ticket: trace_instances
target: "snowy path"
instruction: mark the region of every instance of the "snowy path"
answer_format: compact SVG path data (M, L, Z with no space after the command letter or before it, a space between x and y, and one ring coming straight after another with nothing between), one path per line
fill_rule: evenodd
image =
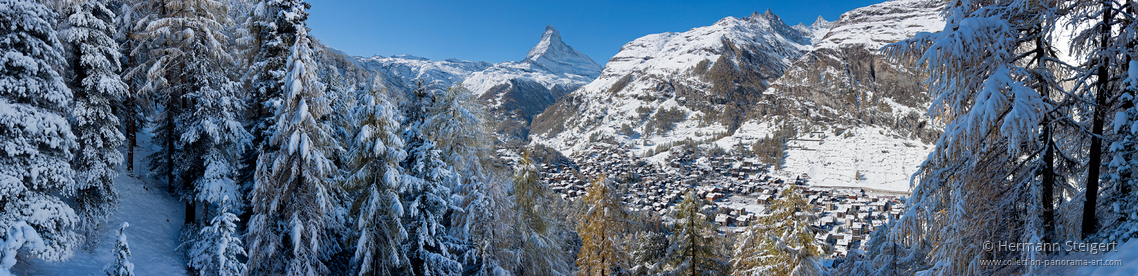
M22 258L12 270L17 275L105 275L103 271L104 266L113 260L112 251L115 245L116 232L125 220L130 225L125 231L132 256L130 260L135 264L135 275L186 275L184 260L175 254L184 216L183 204L165 192L166 181L155 181L151 176L145 176L148 172L142 158L157 150L157 146L150 143L151 134L143 130L138 136L140 148L135 152L135 169L141 177L137 178L126 175L124 167L119 167L120 174L115 178L115 189L119 192L121 199L120 205L104 226L100 227L101 241L93 252L79 248L70 260L58 263L47 262L38 259L28 260Z

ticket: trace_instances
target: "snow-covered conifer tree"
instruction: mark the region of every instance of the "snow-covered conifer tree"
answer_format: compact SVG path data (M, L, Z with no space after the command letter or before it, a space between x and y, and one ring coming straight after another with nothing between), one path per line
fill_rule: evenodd
M299 28L288 62L285 90L281 104L276 108L275 130L269 142L280 150L262 154L256 172L256 184L252 192L253 216L250 223L249 242L249 273L255 274L292 275L327 274L328 270L320 256L325 242L322 238L327 225L327 214L332 208L329 194L331 188L327 178L334 168L325 153L336 145L331 139L329 127L319 122L318 118L330 112L322 83L316 77L316 65L312 58L311 42L305 28Z
M245 191L237 181L241 158L244 151L250 147L252 137L244 127L243 119L246 108L242 84L238 81L247 62L246 43L239 41L246 32L242 26L235 23L234 19L240 19L249 12L249 3L244 1L220 0L209 5L218 5L207 18L215 18L217 25L209 29L216 37L210 38L221 45L215 45L222 51L209 53L208 58L199 58L187 64L197 74L188 78L195 90L187 91L183 101L187 108L178 145L185 153L189 176L181 177L192 184L194 199L207 203L205 217L209 217L208 211L224 209L240 212L245 209L246 198Z
M238 94L239 85L222 72L195 76L202 85L198 90L187 92L185 101L190 104L185 117L183 131L179 139L179 146L184 149L190 172L196 175L181 177L187 180L193 179L194 199L212 204L221 204L225 198L236 199L244 198L235 180L236 169L242 151L248 147L251 137L244 128L239 117L243 110L243 103ZM224 200L227 208L240 211L243 207L242 200ZM225 63L209 61L192 64L196 66L225 66ZM203 72L207 68L200 68ZM207 85L216 83L220 85Z
M647 274L652 275L660 273L667 266L666 257L670 246L667 233L663 232L662 226L657 229L641 232L635 240L635 249L631 252L635 266L632 270L634 275L640 275Z
M453 173L443 179L442 184L454 192L450 200L456 203L461 211L452 214L448 229L451 236L465 241L470 247L461 257L466 270L494 273L508 270L515 257L508 251L507 236L510 231L512 214L511 202L506 194L508 182L501 169L495 165L490 143L489 131L484 131L484 112L470 91L459 85L436 95L427 109L427 116L421 130L427 140L434 142L446 167Z
M515 259L507 244L509 225L501 221L502 203L509 203L497 200L505 197L496 198L486 193L491 189L505 193L504 189L499 189L506 181L485 182L471 183L483 191L467 193L462 199L466 203L464 219L459 227L465 234L465 251L461 255L460 260L464 268L464 274L491 275L508 275Z
M625 251L626 247L623 243L624 232L628 227L630 214L625 207L620 197L603 174L590 184L583 199L586 205L586 210L578 227L578 233L583 241L577 260L577 265L580 273L587 275L615 275L619 270L627 269L631 261L631 255Z
M70 67L74 79L71 84L74 98L70 116L74 132L78 139L79 147L72 165L76 173L78 211L84 221L87 239L97 243L98 234L94 231L110 214L117 202L117 194L113 187L113 179L117 174L116 167L124 160L118 149L124 140L118 121L111 107L128 92L126 85L119 76L121 54L114 38L116 15L106 7L106 0L85 0L74 5L67 19L67 28L60 33L62 37L72 51Z
M104 271L109 276L134 276L134 266L130 259L132 256L125 233L125 228L129 227L129 223L124 222L118 230L117 235L116 245L113 252L115 258L113 263L108 264Z
M1093 239L1123 234L1112 229L1104 233L1098 233L1101 228L1115 228L1115 222L1133 220L1128 214L1119 214L1121 205L1130 205L1126 199L1129 195L1131 171L1121 164L1132 158L1114 145L1125 147L1125 141L1132 138L1133 134L1126 134L1133 129L1119 126L1133 118L1125 115L1133 102L1130 72L1136 56L1135 46L1138 41L1135 13L1138 9L1132 1L1068 1L1065 8L1073 19L1070 24L1074 26L1087 26L1073 36L1071 50L1077 56L1082 56L1073 91L1089 104L1085 108L1089 109L1090 125L1090 144L1088 149L1081 233L1084 238ZM1109 211L1102 214L1097 213L1104 207ZM1113 133L1104 128L1114 125ZM1101 193L1104 197L1103 201L1097 200ZM1114 123L1108 122L1114 114Z
M269 140L276 128L274 114L275 110L282 102L284 90L284 77L291 46L295 44L297 30L304 27L308 15L306 11L308 4L302 1L292 0L259 0L253 5L250 16L244 28L250 33L252 41L248 42L251 50L248 70L243 77L249 88L247 120L247 130L252 136L252 149L245 154L239 181L244 186L253 186L258 157L263 153L275 151Z
M462 266L457 260L456 250L461 246L460 241L448 234L449 216L459 209L452 199L452 188L456 177L451 167L445 162L437 142L431 139L426 129L430 124L431 117L430 110L435 98L420 86L414 93L416 98L408 107L407 115L403 125L403 138L405 142L408 156L401 164L404 169L404 189L401 196L405 214L402 220L409 236L402 246L403 254L409 258L409 273L417 275L453 275L461 272Z
M711 218L703 212L702 208L705 204L705 199L697 195L694 190L689 190L684 199L677 207L673 215L675 222L673 226L674 233L669 240L669 246L666 257L674 269L673 274L698 275L711 275L720 274L726 270L726 264L716 258L713 252L715 240L718 234L715 225L711 223Z
M1118 223L1105 228L1096 235L1106 241L1124 242L1138 236L1138 185L1138 127L1134 124L1138 123L1138 99L1134 98L1138 95L1138 53L1121 49L1124 41L1138 41L1138 19L1131 16L1123 16L1118 19L1120 29L1115 37L1116 42L1111 46L1117 51L1125 53L1126 65L1127 70L1120 83L1121 95L1118 100L1123 108L1116 113L1110 126L1113 132L1117 135L1109 148L1109 153L1112 157L1108 163L1109 173L1104 176L1104 180L1114 184L1104 191L1103 205L1108 206L1113 216L1103 216L1113 218ZM1133 15L1138 9L1132 2L1122 12Z
M1064 65L1055 58L1050 46L1058 17L1057 3L1024 1L984 1L954 0L945 5L947 23L942 32L917 34L914 38L886 47L886 51L896 57L916 58L928 72L929 93L934 95L928 116L947 123L936 147L920 168L914 179L917 184L906 206L908 210L895 227L896 241L903 241L916 252L927 252L919 246L936 244L928 258L937 260L931 269L946 274L984 274L995 268L981 265L976 260L992 256L977 246L968 246L976 240L1002 240L1029 243L1043 242L1048 236L1050 211L1056 203L1052 195L1075 193L1062 179L1078 174L1059 170L1054 156L1069 158L1074 152L1062 134L1078 133L1080 127L1070 117L1071 101L1056 80ZM1030 251L996 252L997 258L1040 259L1044 252ZM1005 229L994 233L987 229ZM1039 267L1029 266L1029 271Z
M236 276L245 275L246 265L240 261L239 256L246 256L242 240L237 232L237 223L240 219L223 207L209 223L199 231L197 240L191 247L187 255L192 258L189 262L189 266L200 272L201 275ZM221 201L228 201L226 197ZM230 204L220 204L225 206Z
M120 114L122 121L122 131L125 136L125 168L128 175L136 176L134 167L135 150L138 146L137 134L147 123L148 114L153 113L150 102L153 91L146 86L149 68L147 62L150 48L159 42L137 35L144 32L147 20L151 20L159 3L155 0L130 0L122 2L118 12L118 26L115 37L123 53L122 64L121 80L128 84L128 93L122 97L122 108Z
M361 127L351 140L352 144L349 157L355 170L348 176L346 186L349 191L357 192L364 198L354 207L354 213L359 213L354 230L359 235L354 256L352 262L358 266L359 275L389 275L401 267L409 264L408 258L399 247L408 236L400 220L404 213L399 194L402 188L402 174L399 164L405 157L403 141L399 133L399 115L394 107L383 98L379 90L360 93L359 105L356 109L354 116Z
M147 80L144 90L156 92L161 112L157 117L158 125L153 141L160 149L147 157L152 173L163 175L168 182L168 189L177 193L186 200L186 223L196 223L196 203L201 186L218 179L232 178L231 173L219 168L227 157L222 156L241 150L243 135L232 128L235 116L226 114L241 112L241 105L235 97L237 83L232 80L233 57L230 53L233 45L229 32L233 23L228 16L228 6L220 0L173 0L164 2L152 19L145 20L145 29L137 35L155 48L149 49ZM206 175L211 163L216 169ZM213 154L214 150L222 154Z
M469 246L461 258L467 274L475 272L482 275L506 275L514 268L518 256L509 246L516 241L511 235L513 225L509 223L512 217L512 203L506 194L509 182L505 176L498 176L502 172L488 171L484 174L492 174L486 179L471 179L461 187L466 192L461 192L463 207L463 215L454 227L465 240Z
M55 68L65 62L60 52L61 44L54 31L56 13L36 1L14 0L0 0L0 60L5 60L0 67L0 269L5 271L15 265L19 252L47 260L58 261L68 258L80 239L71 229L78 226L79 219L74 210L60 199L59 195L77 191L70 162L77 144L66 115L72 99L72 94Z
M912 252L909 248L930 248L926 246L907 246L892 239L899 236L891 234L896 221L891 221L882 225L868 235L864 253L859 250L852 251L838 267L830 273L838 275L861 276L890 275L901 275L908 271L916 271L920 268L928 266L923 258L928 252ZM912 256L916 256L919 260L908 260Z
M514 229L517 236L517 253L520 262L517 266L518 275L526 273L546 273L546 275L569 275L569 265L565 260L560 248L562 242L558 233L558 222L553 218L551 192L548 186L541 181L536 167L527 150L517 164L518 169L514 177L514 206L516 214Z
M793 188L787 188L782 191L777 199L767 207L769 216L762 217L748 228L736 241L734 253L731 262L735 275L823 275L825 271L821 263L824 253L822 245L815 238L811 223L815 216L812 207L808 205L805 198Z

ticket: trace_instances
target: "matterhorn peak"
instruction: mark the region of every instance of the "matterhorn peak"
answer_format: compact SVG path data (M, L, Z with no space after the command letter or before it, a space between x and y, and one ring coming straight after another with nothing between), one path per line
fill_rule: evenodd
M560 35L559 31L551 25L547 25L541 39L542 42L548 41L553 42L564 44Z
M531 49L523 62L540 67L558 73L567 73L594 77L599 75L601 67L585 54L577 51L570 46L564 43L558 30L552 26L547 25L541 39L538 44Z

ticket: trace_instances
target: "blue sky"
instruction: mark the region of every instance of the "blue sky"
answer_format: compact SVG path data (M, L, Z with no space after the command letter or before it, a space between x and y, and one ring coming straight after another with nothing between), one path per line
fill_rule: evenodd
M396 1L356 0L308 0L312 6L308 23L313 36L330 46L360 56L409 54L439 60L450 58L489 62L518 61L524 58L528 50L537 43L546 25L552 25L558 29L566 43L589 56L602 65L626 43L645 35L666 32L682 32L696 27L707 26L726 16L745 17L756 11L763 12L769 8L788 24L811 23L820 15L833 22L845 11L885 1L881 0L781 0L747 1L734 0L690 1L669 0L653 1L598 1L592 0L546 1L503 0L489 1L444 1L440 0Z

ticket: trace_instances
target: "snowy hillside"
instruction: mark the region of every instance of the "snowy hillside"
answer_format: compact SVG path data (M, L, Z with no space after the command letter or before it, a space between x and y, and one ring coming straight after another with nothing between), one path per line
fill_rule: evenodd
M813 34L811 37L811 44L814 45L824 38L824 37L829 31L837 22L825 20L821 15L815 21L815 22L808 26L802 23L793 27L797 29Z
M380 76L393 82L397 87L388 87L405 91L413 90L421 79L424 85L433 88L445 88L463 81L469 74L490 68L493 64L486 62L476 62L453 59L437 61L426 58L409 55L396 55L391 57L377 56L362 58L358 57L356 61L357 65L373 72L380 73Z
M849 134L843 133L823 132L805 136L789 142L783 170L794 173L804 173L809 176L811 185L819 186L871 188L881 190L903 192L909 190L911 176L933 148L931 145L899 137L889 129L877 127L869 127L846 130Z
M127 175L122 165L117 168L119 174L114 180L114 187L123 197L116 210L99 229L101 242L92 250L77 250L69 261L61 263L46 262L40 259L20 260L12 270L17 275L44 275L61 276L84 275L102 275L104 267L114 260L113 249L115 245L117 230L124 221L131 224L125 231L132 255L135 275L186 275L185 262L176 252L180 245L179 237L184 221L184 203L168 194L165 181L157 181L145 171L144 157L159 149L158 146L150 142L150 131L143 131L139 137L140 145L146 145L135 155L138 178Z
M885 58L879 49L888 43L908 38L920 32L933 32L941 30L945 23L939 16L941 5L938 1L918 0L896 0L853 10L844 14L810 53L799 60L764 93L771 95L770 104L762 106L770 113L786 115L814 125L848 129L842 134L828 133L831 137L821 144L801 147L789 142L784 168L789 171L807 173L814 184L830 186L854 186L896 191L908 191L909 178L931 150L931 143L939 134L940 127L928 122L924 115L930 101L923 84L925 77L916 67ZM855 180L854 176L860 172L863 177Z
M835 26L823 36L823 40L816 45L817 48L840 48L850 45L861 45L867 49L874 50L879 49L887 44L906 39L918 32L934 32L942 30L946 22L940 16L942 1L916 0L893 0L852 10L841 15Z
M599 78L562 99L533 120L531 138L568 154L586 148L590 143L604 140L608 143L647 148L672 141L734 131L748 113L749 105L757 103L762 91L792 63L809 49L813 34L787 25L776 15L769 11L761 14L757 12L746 18L727 17L710 26L695 28L686 32L652 34L627 43L606 65Z
M627 44L607 65L598 79L569 95L533 120L533 138L568 155L597 143L619 144L639 155L682 140L713 141L723 149L739 143L749 144L772 135L776 126L787 124L797 125L802 140L815 131L831 136L825 143L808 146L789 145L784 165L788 173L811 175L816 184L832 186L861 186L894 191L908 190L908 178L931 148L928 144L940 132L923 118L929 101L920 85L924 78L917 69L901 64L892 64L877 51L884 44L943 27L944 23L938 16L941 7L935 1L896 0L845 12L835 23L820 18L812 25L787 26L773 13L754 14L746 19L726 18L711 26L696 28L687 32L648 35ZM882 156L873 160L861 160L861 156ZM860 181L853 178L859 171L865 175Z

